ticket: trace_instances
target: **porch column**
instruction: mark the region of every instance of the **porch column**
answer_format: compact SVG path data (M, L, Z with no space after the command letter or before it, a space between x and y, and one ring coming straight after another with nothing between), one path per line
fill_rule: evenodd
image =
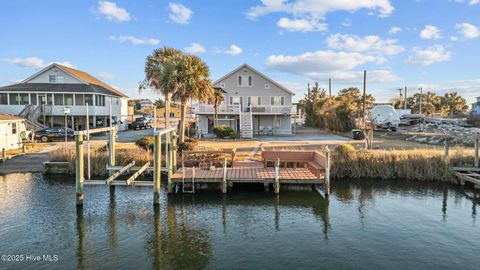
M92 122L93 128L96 128L96 116L94 115L92 116L93 124Z
M75 126L74 117L72 114L71 119L71 127L74 131L75 130Z

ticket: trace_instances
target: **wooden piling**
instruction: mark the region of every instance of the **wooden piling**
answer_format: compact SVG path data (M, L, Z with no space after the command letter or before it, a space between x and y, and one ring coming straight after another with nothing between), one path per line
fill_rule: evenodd
M474 159L474 166L478 168L480 166L479 163L479 144L480 138L476 138L475 141Z
M77 206L79 206L83 205L84 197L83 191L84 177L84 161L83 140L83 135L77 135L75 136L76 148L76 167L75 165L76 173L76 202Z
M325 168L325 184L324 182L325 188L325 196L329 196L330 192L330 151L327 145L326 147L326 151Z
M161 173L161 135L155 134L154 137L154 166L153 179L154 183L153 188L153 201L154 205L156 205L160 204L160 195Z
M22 150L23 154L26 154L27 152L26 146L24 145L22 145Z
M445 147L444 151L445 149L444 157L447 162L448 162L449 158L449 149L450 147L449 138L446 138L445 141Z
M176 143L177 139L176 130L173 130L171 134L171 142L172 160L172 173L175 173L177 170L177 150Z
M166 147L165 154L167 162L166 161L167 169L167 187L168 193L173 193L173 185L171 177L172 173L172 158L173 154L171 144L170 145L171 141L172 133L168 131L165 135L165 141Z
M227 175L227 161L225 157L224 159L223 170L223 174L222 189L222 193L227 193L227 179L226 181Z
M6 150L4 147L2 150L2 161L4 164L7 160L7 155Z
M275 166L275 177L274 190L275 194L279 194L280 192L279 176L280 164L280 160L279 157L276 161Z
M110 134L109 143L108 148L109 146L109 166L115 166L116 164L116 135L117 131L115 129L111 129L109 133ZM109 188L109 190L112 196L114 195L115 189L115 185L110 185ZM109 176L113 175L114 171L110 170L109 171Z

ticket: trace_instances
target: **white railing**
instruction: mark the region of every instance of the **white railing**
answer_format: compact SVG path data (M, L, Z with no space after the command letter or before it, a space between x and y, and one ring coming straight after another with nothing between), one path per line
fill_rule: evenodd
M250 105L252 106L247 106L242 110L245 112L250 112L253 114L296 114L296 105L281 105L277 106L267 105ZM215 113L214 106L210 104L200 104L192 107L195 113L206 113L211 114ZM225 113L238 114L240 113L240 105L220 105L218 111L219 114Z
M218 109L218 113L233 113L237 114L240 113L240 105L220 105ZM215 110L213 105L209 104L201 104L193 107L194 111L197 113L215 113Z

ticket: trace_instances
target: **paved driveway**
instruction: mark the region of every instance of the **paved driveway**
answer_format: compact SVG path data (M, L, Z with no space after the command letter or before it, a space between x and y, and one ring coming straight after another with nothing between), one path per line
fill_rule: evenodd
M266 136L258 137L257 139L262 142L290 142L288 141L295 142L316 142L316 143L325 141L331 143L342 143L346 142L351 141L351 138L348 138L341 136L325 132L318 129L306 127L299 127L294 135L288 136Z

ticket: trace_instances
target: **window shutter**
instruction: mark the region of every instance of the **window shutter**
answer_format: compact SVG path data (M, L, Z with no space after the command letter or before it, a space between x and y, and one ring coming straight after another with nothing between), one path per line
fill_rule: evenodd
M284 105L284 97L282 95L281 100L281 105Z
M230 105L233 105L233 97L230 97Z
M274 105L274 97L272 95L271 100L271 105Z
M248 76L248 80L249 86L252 86L253 82L252 81L252 76Z
M261 105L261 97L259 95L258 100L258 105Z
M252 105L251 102L251 97L249 97L251 96L247 97L247 101L248 105Z
M240 87L242 84L242 76L238 76L238 83Z

